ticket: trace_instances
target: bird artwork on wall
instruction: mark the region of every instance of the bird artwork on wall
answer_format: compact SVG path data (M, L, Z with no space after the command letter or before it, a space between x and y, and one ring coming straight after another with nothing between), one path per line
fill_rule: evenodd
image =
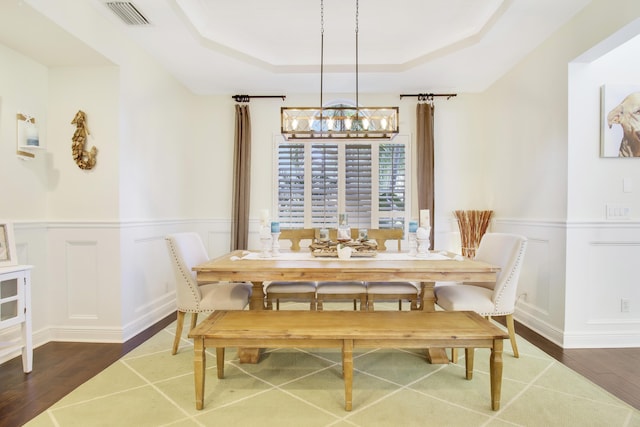
M74 133L72 140L72 155L74 160L80 169L89 170L95 166L96 162L97 149L94 145L89 151L85 151L85 145L88 135L90 134L86 123L86 114L80 109L75 116L71 123L76 125L76 130Z

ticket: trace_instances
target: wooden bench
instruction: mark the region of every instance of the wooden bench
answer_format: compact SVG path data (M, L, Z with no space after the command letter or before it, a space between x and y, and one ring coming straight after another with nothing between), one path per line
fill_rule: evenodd
M216 347L217 363L217 375L220 380L224 377L224 357L225 347L313 348L336 347L342 349L342 368L345 387L345 410L352 410L353 348L372 348L411 348L446 347L465 348L466 358L466 379L472 379L474 348L490 348L491 406L493 410L499 410L503 367L502 356L503 340L509 336L502 330L474 312L424 312L420 311L404 312L387 311L371 312L329 311L216 311L188 333L194 340L194 366L196 409L203 409L204 402L206 347Z

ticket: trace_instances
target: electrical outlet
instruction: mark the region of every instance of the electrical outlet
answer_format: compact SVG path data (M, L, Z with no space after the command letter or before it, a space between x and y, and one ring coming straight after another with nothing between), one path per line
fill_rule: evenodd
M621 312L624 313L628 313L630 310L630 301L627 299L621 299Z

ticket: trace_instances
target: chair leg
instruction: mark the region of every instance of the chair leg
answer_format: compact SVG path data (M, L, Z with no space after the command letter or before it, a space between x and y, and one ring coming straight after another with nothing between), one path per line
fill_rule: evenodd
M191 329L192 329L196 327L197 323L198 313L195 313L195 312L191 314L191 325L190 323Z
M506 323L509 335L512 348L513 349L514 357L519 358L519 353L517 347L515 331L514 319L512 314L508 314L510 315L506 315Z
M321 299L317 299L316 302L316 310L319 311L323 311L323 300Z
M452 348L451 351L451 362L455 364L457 364L458 358L458 349L456 348Z
M398 310L401 311L402 311L402 300L398 300Z
M184 319L186 313L178 310L177 315L176 332L173 345L172 351L172 355L175 355L177 352L179 344L181 337Z

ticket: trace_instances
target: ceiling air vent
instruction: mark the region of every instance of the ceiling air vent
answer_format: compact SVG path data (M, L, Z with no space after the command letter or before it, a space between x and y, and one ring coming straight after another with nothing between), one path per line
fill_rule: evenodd
M149 20L135 7L133 3L129 2L106 2L105 5L110 8L112 12L116 14L125 24L130 25L150 25Z

